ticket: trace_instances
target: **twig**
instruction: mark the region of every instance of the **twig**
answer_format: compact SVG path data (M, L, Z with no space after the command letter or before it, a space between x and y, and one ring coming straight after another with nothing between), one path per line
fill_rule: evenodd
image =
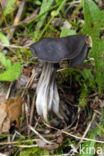
M8 26L9 29L11 29L15 27L20 26L24 24L27 24L34 20L38 15L38 10L39 9L35 10L32 14L22 21L18 22L19 23L15 23L12 25ZM7 30L7 27L0 29L0 31Z
M10 94L13 83L12 81L9 86L9 88L6 95L6 100L7 100Z
M61 132L70 136L76 139L82 140L81 139L82 137L77 136L62 130L61 131ZM89 141L93 142L100 143L104 144L104 141L96 140L95 139L83 138L83 141Z
M78 147L80 145L87 134L91 126L93 121L94 121L96 114L94 111L92 118L92 119L89 123L81 139L77 145Z
M20 7L19 8L16 16L14 20L14 25L18 23L22 14L23 9L26 1L25 0L20 3ZM10 31L12 35L14 34L15 30L16 27L12 28L11 29ZM11 38L11 35L9 34L8 33L7 37L10 41Z
M36 70L34 70L30 78L25 87L25 88L29 88L31 85L33 81L37 74L35 71ZM25 93L25 89L22 93L21 97L23 97Z
M23 46L10 45L4 44L3 45L0 41L0 46L5 47L17 49L23 49L24 48L29 49L29 45L31 45L31 44Z
M30 102L30 98L28 94L27 95L27 102L25 102L25 112L24 116L26 113L26 118L27 128L29 124L30 115L29 114ZM29 129L27 129L28 135L29 138Z
M65 70L69 68L64 68L62 69L58 69L57 72L60 72Z
M71 6L81 3L81 0L77 1L69 2L69 3Z
M75 129L77 129L79 121L81 109L82 108L78 107L78 111L77 122L74 128Z
M36 130L36 126L37 127L39 123L40 117L37 118L39 119L37 119L34 127Z
M11 141L7 141L5 142L0 142L0 145L13 145L18 144L18 141L13 141L9 142ZM22 145L22 142L23 144L25 140L25 143L34 142L38 142L40 139L35 138L35 139L22 140L20 141ZM51 138L55 136L55 134L50 134L48 135L44 135L44 137L49 138Z
M35 105L35 99L36 95L34 94L32 101L32 103L30 115L30 125L31 125L33 118L34 109Z
M16 147L25 148L30 148L35 147L39 147L37 144L35 145L15 145Z
M39 132L36 131L33 127L29 125L30 130L32 131L41 139L47 144L51 144L49 145L55 144L47 140L41 135L40 136Z
M99 115L101 115L101 112L97 110L94 110L95 113Z
M10 142L9 141L7 142L0 142L0 145L13 145L18 144L18 141L14 141ZM24 141L26 142L25 143L30 143L28 142L35 141L36 142L40 140L38 139L30 139L30 140L21 140L21 144L23 142L24 143Z
M90 95L89 94L89 98L92 98L98 95L98 92L96 92Z
M61 132L76 139L81 140L82 138L82 137L77 136L67 132L63 130L60 130L60 133ZM99 143L104 144L104 141L96 140L94 139L84 138L83 137L83 141L89 141ZM56 130L59 131L59 129L56 128L49 125L45 124L46 126Z
M77 129L79 119L80 115L80 107L78 107L78 111L77 112L79 113L76 114L78 122L77 120L77 122L73 128L71 129L75 129L73 130ZM67 127L63 130L65 130L70 129L75 122L76 121L76 117L75 117L73 122ZM77 114L78 114L78 115L77 116Z
M21 137L24 137L21 133L15 130L15 132L12 137L11 139L12 141L16 138L16 134L17 135Z

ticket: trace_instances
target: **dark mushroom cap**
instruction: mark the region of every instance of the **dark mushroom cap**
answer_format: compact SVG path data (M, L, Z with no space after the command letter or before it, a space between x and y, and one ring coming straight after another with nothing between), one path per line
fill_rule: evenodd
M57 39L50 38L46 38L35 43L30 46L30 48L33 54L34 55L40 59L49 62L56 63L62 60L71 60L72 64L72 65L76 63L74 62L78 62L79 65L80 61L77 60L77 57L82 60L81 63L85 58L87 53L86 44L86 36L82 35L72 35L74 36L70 36Z

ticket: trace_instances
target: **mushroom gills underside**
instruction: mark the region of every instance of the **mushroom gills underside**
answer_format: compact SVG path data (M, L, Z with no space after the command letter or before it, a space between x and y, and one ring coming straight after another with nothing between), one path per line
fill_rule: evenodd
M59 100L60 102L57 86L55 79L56 75L56 70L53 63L50 63L42 61L43 68L42 71L37 87L37 89L36 94L37 92L36 105L37 113L45 119L45 121L48 121L48 112L51 111L55 113L59 118L63 119L63 115L60 114L59 109Z

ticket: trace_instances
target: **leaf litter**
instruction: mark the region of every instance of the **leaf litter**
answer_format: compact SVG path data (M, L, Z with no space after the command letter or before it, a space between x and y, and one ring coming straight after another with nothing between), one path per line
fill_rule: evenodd
M22 104L23 102L21 97L19 96L15 97L17 98L10 98L4 103L0 105L0 133L9 132L10 128L15 121L15 127L18 128L20 127L20 122L19 118L22 112Z

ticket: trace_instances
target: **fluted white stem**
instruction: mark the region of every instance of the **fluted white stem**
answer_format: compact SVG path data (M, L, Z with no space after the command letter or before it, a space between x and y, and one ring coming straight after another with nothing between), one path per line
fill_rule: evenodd
M60 101L57 87L55 79L56 73L56 69L54 68L54 64L46 62L42 62L43 66L42 72L37 86L37 92L36 90L37 94L36 103L36 108L39 115L44 116L42 117L46 120L44 121L48 121L48 113L49 111L53 111L55 114L61 118L62 118L62 117L59 112L59 101Z

